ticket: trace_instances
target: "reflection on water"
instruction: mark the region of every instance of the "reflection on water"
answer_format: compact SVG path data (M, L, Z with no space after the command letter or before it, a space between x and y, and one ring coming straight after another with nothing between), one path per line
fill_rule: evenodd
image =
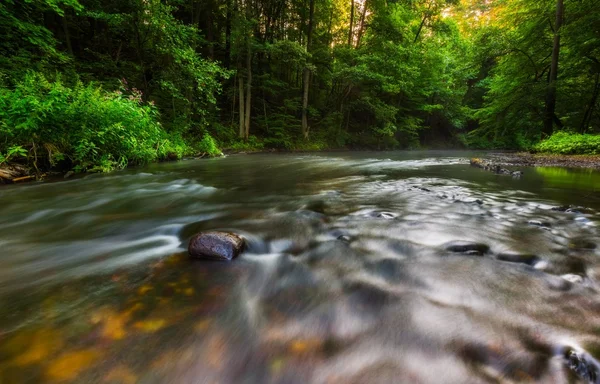
M394 153L345 153L310 155L253 155L153 165L146 168L55 183L1 188L0 245L0 383L84 382L89 383L384 383L397 382L450 383L519 382L598 382L600 350L600 257L598 172L557 169L525 169L521 180L468 167L468 153L442 152L398 152ZM231 263L191 262L185 253L188 238L198 231L213 229L237 231L248 240L247 251Z

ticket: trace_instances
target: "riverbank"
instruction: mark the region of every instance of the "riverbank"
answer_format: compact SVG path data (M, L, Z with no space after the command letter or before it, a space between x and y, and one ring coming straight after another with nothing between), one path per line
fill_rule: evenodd
M568 155L546 154L533 154L525 152L490 152L483 156L495 165L511 167L554 167L600 169L600 155ZM75 174L72 172L49 172L36 176L35 171L19 164L3 164L0 168L0 185L5 184L20 183L41 180L69 178ZM266 154L299 153L342 152L361 152L361 150L338 149L318 150L252 150L248 151L232 150L224 150L224 155L253 155ZM208 157L200 155L192 158L197 159ZM169 159L165 161L172 161L175 159Z
M536 167L553 167L576 168L581 168L600 169L600 155L570 155L548 154L535 154L524 152L516 152L496 153L489 153L486 157L490 159L493 163L501 166Z

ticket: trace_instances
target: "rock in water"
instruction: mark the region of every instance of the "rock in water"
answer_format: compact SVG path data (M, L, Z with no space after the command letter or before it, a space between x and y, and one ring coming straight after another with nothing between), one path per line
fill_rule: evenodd
M196 235L190 240L188 248L189 255L194 258L210 260L229 261L238 256L243 249L245 243L243 238L236 234L227 232L212 231L210 232L201 232Z
M456 253L462 253L472 255L476 255L481 256L489 251L489 247L485 244L466 241L452 241L442 245L445 250Z
M519 263L528 264L526 265L534 266L538 262L542 260L534 255L514 253L507 252L496 255L498 256L495 257L499 260L508 262Z
M470 165L474 167L480 168L497 174L511 175L516 178L520 178L524 173L521 171L512 171L508 169L502 167L498 164L496 164L492 161L485 160L477 158L470 158Z
M575 284L579 284L583 283L584 280L582 276L575 274L565 274L561 276L564 279L570 282Z
M568 367L572 370L581 378L592 384L598 383L599 374L597 362L589 355L582 351L577 352L573 350L567 349L564 356L566 360Z

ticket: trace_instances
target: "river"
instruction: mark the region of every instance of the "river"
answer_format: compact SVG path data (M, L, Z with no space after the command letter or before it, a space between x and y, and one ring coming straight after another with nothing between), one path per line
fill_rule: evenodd
M600 234L600 172L554 168L524 168L522 178L494 174L468 165L468 158L477 153L443 152L364 152L234 155L224 158L158 164L107 174L92 175L65 181L0 187L0 384L11 383L405 383L598 382L600 350ZM230 263L189 260L186 250L188 238L202 230L226 230L241 234L247 240L247 251Z

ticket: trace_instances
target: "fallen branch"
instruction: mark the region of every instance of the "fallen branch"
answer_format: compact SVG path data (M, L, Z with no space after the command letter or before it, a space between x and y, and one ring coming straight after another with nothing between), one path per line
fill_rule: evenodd
M0 183L9 183L22 180L26 180L23 178L35 178L35 176L29 176L29 169L25 166L18 164L10 163L12 164L6 164L0 165Z
M14 178L13 177L12 182L28 181L29 180L35 179L35 176L31 176L25 176Z

